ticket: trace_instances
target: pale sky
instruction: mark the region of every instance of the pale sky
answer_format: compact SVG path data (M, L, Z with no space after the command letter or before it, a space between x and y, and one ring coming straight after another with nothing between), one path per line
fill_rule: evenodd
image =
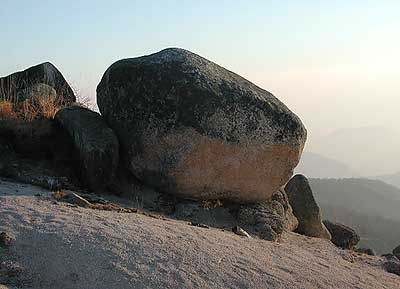
M399 27L400 1L127 1L56 1L0 0L0 26L2 31L0 45L0 75L3 76L41 62L50 61L57 66L67 79L82 94L95 98L95 88L105 70L116 60L152 53L167 47L181 47L191 50L243 76L273 93L300 116L308 129L310 142L340 128L372 126L383 126L393 129L400 127L399 106L400 46Z

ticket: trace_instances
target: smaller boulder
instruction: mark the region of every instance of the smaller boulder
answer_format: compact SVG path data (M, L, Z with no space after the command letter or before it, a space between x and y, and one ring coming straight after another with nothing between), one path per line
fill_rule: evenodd
M398 275L400 276L400 263L398 262L393 261L389 261L384 264L384 268L387 272Z
M282 217L284 221L284 229L288 231L293 231L297 229L299 224L298 220L295 215L294 216L293 210L289 202L287 194L283 188L273 194L270 202L271 206L276 210L274 211L278 213L278 215Z
M383 257L387 260L390 261L400 262L399 258L398 258L394 255L390 253L381 255Z
M355 252L368 255L374 256L376 255L373 249L369 248L359 248L355 249Z
M394 248L392 252L393 254L394 255L398 258L400 259L400 245L398 246L395 248Z
M110 183L116 172L119 160L119 144L117 138L112 130L107 125L101 116L97 113L85 108L78 106L70 106L58 111L55 118L68 133L72 138L79 153L79 158L82 165L82 176L91 190L102 190Z
M285 188L288 198L294 214L298 220L299 223L296 232L307 236L328 239L330 241L331 237L328 231L325 227L322 222L321 212L319 206L314 198L313 193L307 178L302 175L295 175L288 183Z
M354 249L354 247L359 243L360 239L359 235L351 228L342 224L338 223L334 223L324 219L323 223L330 233L332 237L331 240L335 245L343 249Z
M37 84L44 84L53 88L56 92L60 104L64 105L72 103L76 101L76 98L73 91L59 70L52 64L47 62L30 67L23 71L16 72L5 77L0 78L0 98L5 99L21 101L25 100L27 96L26 93L31 87Z
M286 192L282 189L273 194L270 201L251 204L244 204L239 207L237 214L237 220L244 226L250 229L263 239L271 241L276 241L283 232L284 230L291 231L297 228L298 223L296 217L292 214L292 209L287 199Z

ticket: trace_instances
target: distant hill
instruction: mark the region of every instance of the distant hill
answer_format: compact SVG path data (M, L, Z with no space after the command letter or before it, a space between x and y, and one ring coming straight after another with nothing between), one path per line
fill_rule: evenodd
M321 155L316 153L310 152L303 152L300 162L296 170L297 173L300 173L310 178L331 178L354 177L359 176L359 174L357 173L344 163Z
M374 180L358 178L351 178L347 179L310 179L310 183L313 189L316 198L321 207L324 218L343 223L352 227L358 231L362 238L361 245L365 245L371 247L380 253L385 253L390 251L400 243L400 189L379 180Z
M390 174L400 170L400 156L399 152L400 142L400 133L394 130L382 127L364 127L362 128L353 128L338 130L323 137L318 140L314 141L308 145L308 150L318 154L323 155L348 165L362 176L373 176Z
M385 175L373 177L370 178L377 179L381 180L387 183L397 187L400 188L400 172L396 172L398 173Z

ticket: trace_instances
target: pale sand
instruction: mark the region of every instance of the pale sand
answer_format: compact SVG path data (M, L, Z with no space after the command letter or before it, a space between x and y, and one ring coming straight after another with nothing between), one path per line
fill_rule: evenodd
M271 288L356 288L391 289L400 288L400 277L381 270L382 258L356 254L340 250L325 240L305 237L292 233L285 234L281 244L260 240L256 238L248 239L226 231L193 227L181 221L171 220L161 220L142 215L102 211L75 207L62 203L54 204L48 197L51 193L37 187L0 181L0 231L7 231L15 237L14 243L7 253L1 250L0 258L12 257L18 259L20 264L26 268L24 279L30 280L29 288L108 288ZM32 196L39 191L42 197Z

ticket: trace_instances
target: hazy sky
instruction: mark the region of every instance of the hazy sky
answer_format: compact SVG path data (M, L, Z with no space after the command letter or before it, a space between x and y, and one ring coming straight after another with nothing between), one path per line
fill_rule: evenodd
M0 25L1 29L0 52L0 76L45 61L52 61L81 94L95 97L95 88L106 68L118 59L152 53L167 47L182 47L197 53L245 77L273 93L302 118L308 129L310 142L338 128L382 125L396 129L400 126L399 108L400 87L399 82L400 54L399 21L400 1L139 1L55 1L0 0Z

